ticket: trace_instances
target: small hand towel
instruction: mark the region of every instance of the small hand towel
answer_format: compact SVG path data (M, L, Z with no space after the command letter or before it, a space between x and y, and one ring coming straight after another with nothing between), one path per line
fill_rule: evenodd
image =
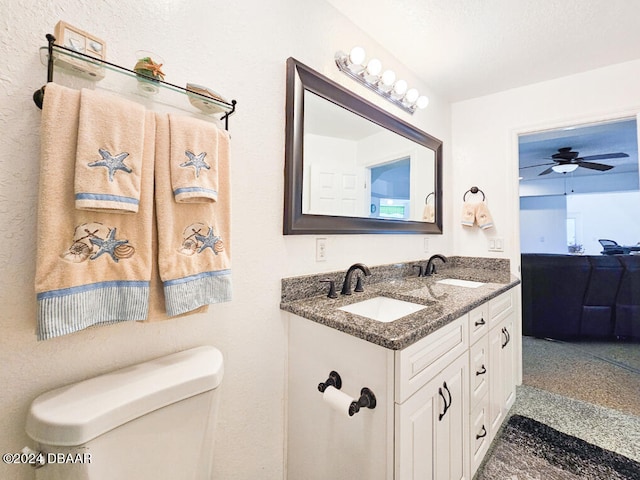
M81 94L75 174L75 205L77 209L118 213L134 213L138 211L140 198L140 189L145 122L145 110L143 106L108 93L86 89L82 89Z
M461 221L462 225L470 227L474 225L475 217L476 205L478 204L469 202L464 202L462 210Z
M218 129L215 124L182 115L169 114L171 154L171 184L175 201L179 203L208 203L216 201L218 197L218 177L219 173L218 160Z
M94 325L145 319L147 315L152 258L151 234L153 209L154 115L149 113L144 123L145 127L139 209L138 214L128 215L74 209L74 170L79 122L80 92L50 83L46 87L42 116L40 183L39 194L35 285L37 304L37 334L39 341L78 331Z
M423 211L423 221L432 223L435 222L435 206L431 204L426 204Z
M157 114L155 188L158 236L158 266L163 285L167 315L174 316L193 311L203 305L231 301L230 181L229 172L229 138L226 131L216 129L217 151L211 152L217 157L218 183L219 190L216 203L179 203L174 200L173 178L172 173L173 150L170 146L173 140L168 137L173 134L167 114ZM201 125L197 125L198 132L206 129Z
M481 202L477 204L475 212L475 218L480 228L485 229L491 228L494 226L492 217L489 211L487 204L485 202Z

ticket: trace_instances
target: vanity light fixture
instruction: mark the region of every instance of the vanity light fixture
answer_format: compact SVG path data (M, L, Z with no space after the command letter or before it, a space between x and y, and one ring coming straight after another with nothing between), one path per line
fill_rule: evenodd
M551 167L554 172L559 173L567 173L572 172L578 168L578 164L568 164L564 163L566 164L561 164L555 165Z
M366 61L366 54L364 48L356 46L347 54L341 51L336 53L335 60L339 69L344 73L405 111L411 114L418 108L422 109L426 108L429 102L429 98L421 94L414 88L408 88L407 81L400 79L396 79L396 74L391 70L383 70L380 60L373 58Z

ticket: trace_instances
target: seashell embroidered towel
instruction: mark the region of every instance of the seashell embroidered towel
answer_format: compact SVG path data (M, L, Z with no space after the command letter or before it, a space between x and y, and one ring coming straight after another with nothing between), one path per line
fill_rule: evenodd
M175 201L179 203L208 203L216 201L218 197L218 129L215 124L187 116L175 114L169 114L170 142L170 171L171 185Z
M42 116L40 190L39 188L37 251L35 285L37 304L37 338L43 340L78 331L94 325L145 319L148 312L150 279L153 259L152 255L153 173L154 162L155 114L147 113L144 123L143 150L140 172L140 197L138 213L129 215L74 209L74 167L76 163L77 134L79 126L80 92L50 83L46 87Z
M227 132L216 128L212 133L216 138L216 150L211 156L218 159L217 166L218 185L217 201L206 203L178 202L174 200L173 173L171 164L174 160L171 145L175 139L170 138L170 122L168 114L156 114L156 155L155 178L156 215L158 235L158 268L163 287L167 316L174 316L193 311L201 306L231 300L230 184L229 167L229 137ZM204 132L204 126L194 124L194 128ZM172 122L177 118L172 115Z
M75 204L77 209L85 210L108 211L116 213L134 213L138 211L139 203L145 121L145 110L143 106L109 93L86 89L82 89L81 93L75 175Z

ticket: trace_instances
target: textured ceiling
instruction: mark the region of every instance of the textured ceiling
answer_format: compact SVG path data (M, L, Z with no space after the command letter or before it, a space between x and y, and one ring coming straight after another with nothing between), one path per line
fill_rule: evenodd
M375 39L422 79L435 92L452 101L462 100L640 58L640 1L636 0L326 0ZM353 46L344 45L346 51Z

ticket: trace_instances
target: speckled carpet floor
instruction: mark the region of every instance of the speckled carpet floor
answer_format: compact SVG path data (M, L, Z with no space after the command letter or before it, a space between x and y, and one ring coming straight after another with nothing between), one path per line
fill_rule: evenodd
M475 478L479 480L624 480L636 480L640 478L640 464L626 457L598 447L578 438L568 435L530 418L514 414L507 422L500 436L496 441L491 457L482 470Z
M616 342L565 342L527 337L523 337L523 384L634 415L640 416L640 343Z
M640 343L579 342L569 343L523 337L523 385L518 387L516 401L509 414L514 420L509 420L494 442L485 462L473 480L528 480L627 479L640 480ZM578 455L582 451L590 453L583 458ZM575 461L581 469L576 470ZM600 460L590 461L592 457Z

